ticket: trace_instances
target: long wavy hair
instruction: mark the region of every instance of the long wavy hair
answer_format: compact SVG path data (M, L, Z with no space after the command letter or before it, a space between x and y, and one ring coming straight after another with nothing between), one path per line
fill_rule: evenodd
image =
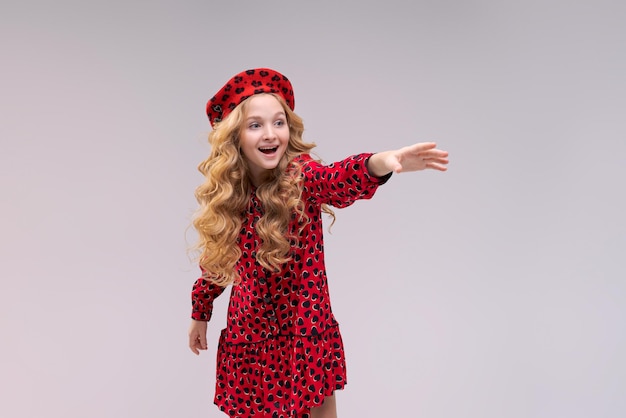
M239 138L244 125L249 98L236 107L223 121L216 124L209 136L211 151L209 157L198 165L198 169L205 177L205 181L196 189L195 196L200 206L192 224L200 235L195 248L200 251L199 262L205 278L223 287L241 281L235 266L241 255L237 240L250 199L252 187L247 163L241 152ZM255 190L265 212L255 226L261 242L256 254L256 260L265 268L274 272L291 259L290 251L291 245L297 242L301 227L309 221L302 200L302 168L292 160L299 155L308 153L315 147L315 143L305 143L302 138L304 127L302 119L293 112L279 95L268 93L275 97L284 109L290 133L287 149L276 168L266 171L264 180ZM321 209L335 219L333 211L325 204ZM301 226L290 230L290 223Z

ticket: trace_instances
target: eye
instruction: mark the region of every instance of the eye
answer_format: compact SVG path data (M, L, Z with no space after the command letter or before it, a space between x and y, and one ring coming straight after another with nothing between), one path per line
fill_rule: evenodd
M251 129L256 129L260 128L261 125L257 122L254 122L250 123L248 127Z
M284 120L280 119L282 120L278 120L275 122L275 126L284 126L286 124L285 120Z

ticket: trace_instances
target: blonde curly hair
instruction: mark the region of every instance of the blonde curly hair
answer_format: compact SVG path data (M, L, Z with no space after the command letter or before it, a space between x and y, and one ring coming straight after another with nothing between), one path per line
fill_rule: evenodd
M209 157L198 165L198 169L207 179L196 189L195 195L200 207L193 221L193 225L200 237L195 247L200 252L199 263L205 278L223 287L241 281L235 266L242 254L237 242L245 212L249 204L252 187L247 163L240 150L239 140L250 97L239 105L222 121L216 124L209 136L211 151ZM284 109L289 127L290 137L286 151L276 168L267 171L266 176L256 190L256 194L264 209L264 213L255 226L261 242L256 254L257 260L265 269L279 272L281 265L291 260L290 251L291 245L297 242L299 230L289 230L290 221L296 218L301 226L308 222L301 197L303 188L301 167L292 160L299 155L308 153L315 147L315 143L305 143L302 138L304 126L301 118L294 113L280 96L272 93L262 93L274 96ZM328 206L322 204L322 210L334 219L334 214Z

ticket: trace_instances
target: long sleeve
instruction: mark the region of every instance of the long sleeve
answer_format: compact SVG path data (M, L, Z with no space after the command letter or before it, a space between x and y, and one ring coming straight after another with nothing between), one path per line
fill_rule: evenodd
M305 181L304 189L306 195L319 203L324 203L339 208L348 206L360 199L370 199L378 187L383 184L391 177L391 173L382 177L376 177L370 174L367 168L367 161L373 153L361 153L328 165L324 165L314 160L307 154L301 155L297 161L302 164Z
M193 286L191 295L192 301L192 319L208 321L211 319L213 308L213 302L218 296L222 294L225 289L224 287L217 285L202 277L197 279Z

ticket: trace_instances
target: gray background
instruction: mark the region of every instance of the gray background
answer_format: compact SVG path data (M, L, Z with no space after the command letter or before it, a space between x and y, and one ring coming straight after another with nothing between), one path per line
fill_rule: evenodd
M337 396L341 417L515 418L542 417L622 417L626 408L626 265L625 187L626 171L626 4L622 1L322 1L318 2L100 1L38 1L4 2L0 7L1 87L0 102L1 239L0 244L0 417L222 417L212 404L216 337L224 324L227 296L220 298L209 332L210 350L195 358L187 348L190 287L199 272L185 250L195 237L188 227L196 204L192 193L202 179L195 166L207 155L209 126L203 110L207 99L235 72L265 65L285 73L294 83L297 112L305 119L305 139L318 143L317 154L327 163L357 152L389 149L432 139L451 154L450 171L397 175L371 200L337 212L338 221L327 238L328 267L335 314L342 325L348 360L349 386Z

